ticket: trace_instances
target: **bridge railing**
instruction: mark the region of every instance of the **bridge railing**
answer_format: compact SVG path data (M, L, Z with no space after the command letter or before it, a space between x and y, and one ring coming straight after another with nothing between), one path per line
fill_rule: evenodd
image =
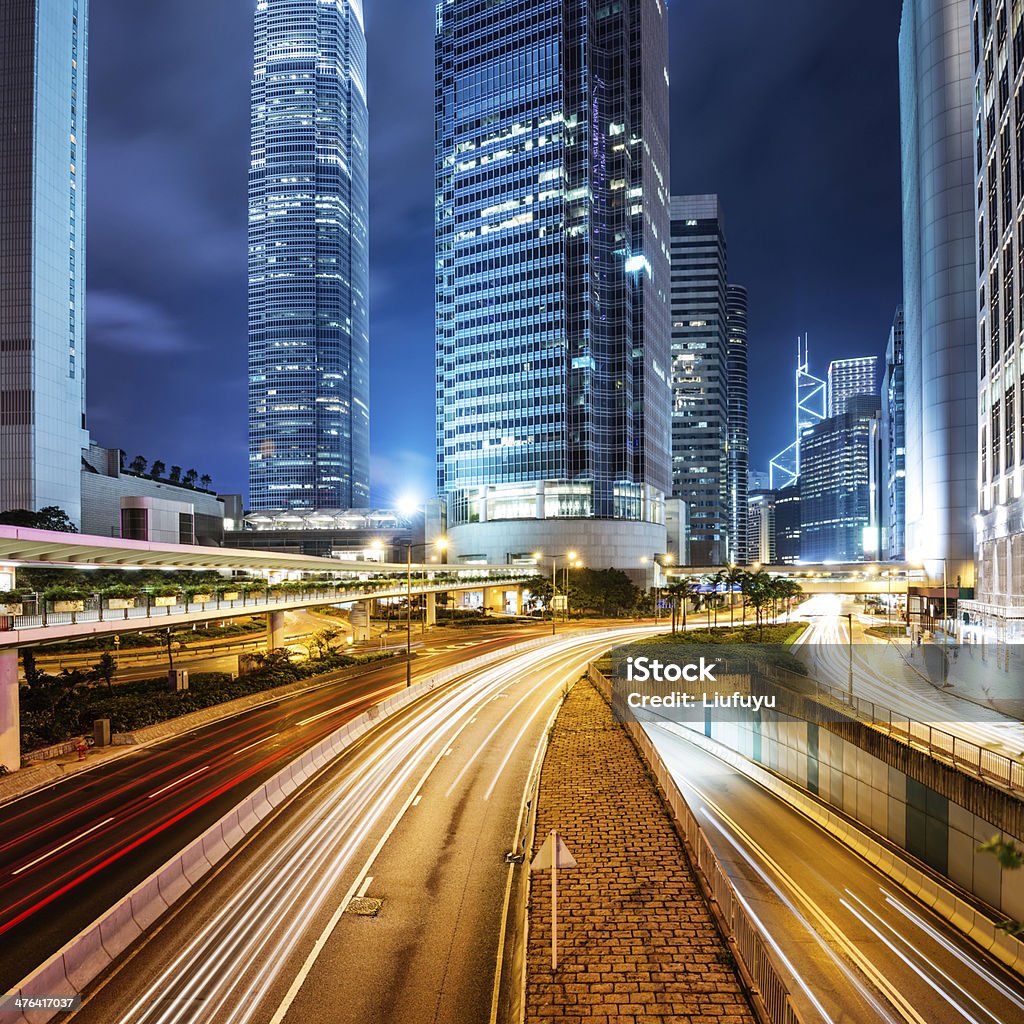
M410 587L405 580L362 581L357 585L343 590L334 588L309 588L298 590L290 588L244 591L241 585L236 591L221 589L204 594L177 593L168 595L142 593L130 598L110 598L98 593L84 593L75 597L49 600L42 594L24 595L18 599L19 614L4 614L12 605L5 605L0 593L0 631L79 625L98 622L135 621L215 611L254 614L284 605L345 604L360 601L416 595L447 590L484 589L504 584L511 585L524 582L522 574L488 574L479 578L463 576L414 581Z
M988 783L993 783L1015 793L1024 792L1024 762L998 752L933 725L915 720L875 701L850 693L848 688L843 688L773 666L759 669L772 681L806 696L813 696L826 706L830 705L895 738Z

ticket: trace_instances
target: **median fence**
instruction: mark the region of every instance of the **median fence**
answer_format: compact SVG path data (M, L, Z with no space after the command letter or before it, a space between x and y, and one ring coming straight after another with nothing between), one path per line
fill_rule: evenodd
M709 842L653 743L639 722L632 719L622 723L640 751L663 795L678 829L686 837L704 887L714 903L727 932L742 970L746 973L758 1012L773 1024L803 1024L803 1020L793 1002L788 984L758 927L715 855ZM611 681L591 663L588 677L611 704L613 698Z
M376 705L331 734L275 774L249 796L69 942L9 992L9 996L33 997L82 995L86 987L250 833L290 795L377 724L423 696L457 678L494 663L494 654L480 656L462 664L451 666ZM15 1018L5 1018L5 1024L45 1024L60 1011L45 1009L31 1010ZM536 648L550 640L544 636L501 650L502 658ZM601 631L575 633L580 639Z

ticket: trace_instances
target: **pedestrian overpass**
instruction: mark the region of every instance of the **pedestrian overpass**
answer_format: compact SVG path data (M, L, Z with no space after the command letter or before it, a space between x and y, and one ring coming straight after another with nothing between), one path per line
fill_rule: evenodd
M38 567L121 570L129 583L133 570L213 570L224 574L224 585L209 592L145 593L140 587L133 598L108 598L85 587L73 599L49 601L35 594L6 602L0 590L0 763L13 770L21 764L18 695L18 651L22 648L98 635L172 627L239 615L266 615L269 649L284 645L284 614L288 609L347 604L356 640L368 637L370 604L377 600L425 595L427 624L435 619L437 593L483 591L485 609L505 610L509 594L514 594L514 610L521 611L522 589L542 571L535 566L446 565L437 561L422 563L386 563L337 559L244 549L154 543L4 526L0 526L0 571L16 575L18 568ZM242 572L265 581L265 589L246 593L242 585L231 590L232 574Z
M848 595L874 595L887 594L906 595L910 587L926 585L928 581L924 569L904 563L873 563L856 562L831 564L769 564L741 567L748 570L762 570L774 577L786 577L795 580L806 595L830 593ZM724 575L730 571L730 566L684 566L663 566L664 574L670 583L686 579L710 580L720 573Z

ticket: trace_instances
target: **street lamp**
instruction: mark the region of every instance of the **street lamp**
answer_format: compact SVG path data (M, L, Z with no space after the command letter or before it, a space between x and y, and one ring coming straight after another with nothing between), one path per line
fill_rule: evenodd
M551 582L552 586L551 605L551 634L556 636L556 617L555 600L557 585L557 561L559 556L555 555L552 558L552 571ZM571 550L564 556L572 567L579 567L583 564L578 560L577 551ZM540 552L533 552L532 557L535 564L539 563L545 556ZM568 578L566 574L566 582Z
M447 538L441 537L433 541L419 544L407 543L407 596L406 619L406 684L407 688L411 686L411 591L412 550L416 548L425 550L433 546L440 551L446 550L448 543Z

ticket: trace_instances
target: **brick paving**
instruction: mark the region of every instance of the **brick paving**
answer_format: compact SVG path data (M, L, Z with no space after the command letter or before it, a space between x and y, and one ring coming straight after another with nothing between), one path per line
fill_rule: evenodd
M753 1024L755 1019L726 949L683 854L680 841L640 757L599 693L588 680L575 685L558 716L541 774L536 843L538 849L553 827L558 829L579 867L558 872L559 968L553 976L550 961L550 873L545 871L533 874L527 959L526 1023L600 1024Z

